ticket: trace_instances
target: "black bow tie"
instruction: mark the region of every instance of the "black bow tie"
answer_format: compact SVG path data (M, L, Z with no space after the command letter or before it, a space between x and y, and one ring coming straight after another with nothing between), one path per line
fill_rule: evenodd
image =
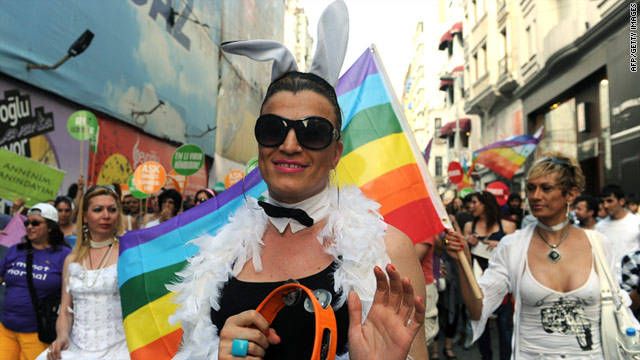
M282 207L273 205L262 201L258 201L258 205L262 207L267 215L271 217L278 218L289 218L297 220L301 224L308 227L312 226L314 224L314 220L303 210L299 209Z

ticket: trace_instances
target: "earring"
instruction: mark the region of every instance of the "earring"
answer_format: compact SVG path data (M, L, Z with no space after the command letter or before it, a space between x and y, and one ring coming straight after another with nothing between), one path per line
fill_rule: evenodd
M568 220L570 213L570 203L568 202L567 201L566 217Z
M89 233L88 226L85 222L82 226L82 228L83 242L87 242L89 239Z
M333 176L330 177L330 182L332 182L334 183L337 190L337 206L339 209L340 195L340 185L337 171L334 167L333 172Z

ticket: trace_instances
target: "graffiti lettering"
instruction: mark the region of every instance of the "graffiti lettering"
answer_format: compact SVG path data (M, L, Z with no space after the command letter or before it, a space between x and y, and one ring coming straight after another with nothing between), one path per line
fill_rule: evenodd
M44 107L37 107L32 114L30 99L29 94L20 95L18 90L9 90L4 92L5 98L0 101L0 146L12 142L16 142L20 140L43 134L54 130L54 119L52 113L45 113ZM9 146L17 146L13 144Z
M28 139L23 139L18 141L13 142L0 146L0 149L6 150L21 156L27 157L31 157L29 141Z
M183 32L183 28L189 15L190 15L193 4L193 0L186 0L184 8L180 12L181 16L176 16L175 12L172 8L173 0L152 0L148 15L155 21L159 15L165 19L166 31L183 47L188 51L190 50L190 39ZM147 4L147 0L131 0L135 5L142 6Z

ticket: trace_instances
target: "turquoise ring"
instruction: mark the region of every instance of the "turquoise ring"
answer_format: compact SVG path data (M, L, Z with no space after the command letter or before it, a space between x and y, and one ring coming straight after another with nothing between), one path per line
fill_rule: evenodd
M232 343L232 347L231 354L234 356L239 357L243 357L247 356L249 343L248 340L238 339L234 339Z

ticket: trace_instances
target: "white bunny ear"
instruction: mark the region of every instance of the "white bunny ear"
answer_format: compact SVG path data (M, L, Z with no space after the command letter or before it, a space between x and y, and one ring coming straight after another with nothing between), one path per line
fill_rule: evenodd
M245 56L257 61L268 61L273 60L271 79L272 82L288 72L297 71L298 69L295 59L289 50L282 44L276 41L270 40L245 40L243 41L234 41L222 43L221 48L224 52Z
M336 0L325 9L318 22L317 45L311 68L309 72L321 77L334 87L336 86L344 60L347 48L349 31L349 21L348 10L343 0Z

